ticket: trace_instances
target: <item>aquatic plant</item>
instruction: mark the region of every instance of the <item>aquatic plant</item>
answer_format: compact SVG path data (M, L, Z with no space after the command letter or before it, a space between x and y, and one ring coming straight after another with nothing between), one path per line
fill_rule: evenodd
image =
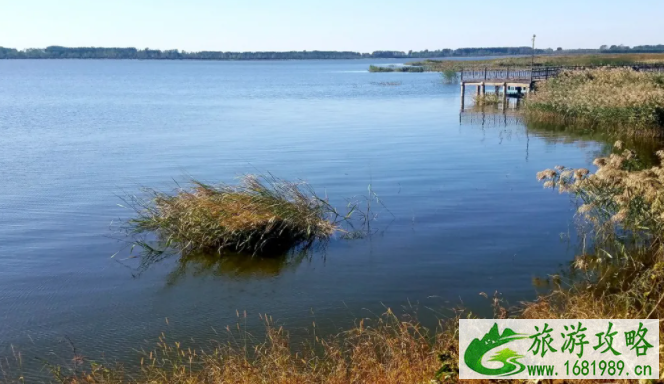
M178 188L169 194L150 188L144 188L142 196L130 195L124 198L126 205L135 211L136 216L120 225L119 229L131 239L132 249L138 245L141 250L141 261L138 272L176 253L185 258L197 252L220 254L224 251L255 254L266 253L272 256L284 256L288 252L308 251L316 243L322 244L337 232L342 239L356 239L370 236L380 230L371 226L371 222L376 219L381 209L393 216L369 184L367 194L346 199L345 213L341 213L324 198L319 197L311 186L303 181L291 182L268 175L244 175L238 185L218 184L213 186L193 179L189 188Z
M487 93L483 95L474 95L473 98L474 101L476 106L498 105L502 103L502 98L499 94L491 93Z
M127 229L132 235L155 231L165 243L182 251L204 250L220 252L225 249L255 253L266 251L288 249L300 244L326 239L341 228L337 224L347 216L342 216L324 199L318 197L310 186L303 182L290 182L270 176L247 175L242 178L239 185L209 185L193 180L191 188L180 188L173 194L160 192L153 189L145 189L148 199L131 198L129 202L137 213L137 217L128 221Z
M664 125L664 75L655 73L643 73L628 69L594 69L590 70L564 72L555 78L539 84L536 92L527 100L525 112L529 121L580 125L623 134L638 135L662 135Z
M444 84L452 84L456 82L457 80L458 75L458 71L456 69L450 68L449 69L445 69L441 72L441 76Z
M409 65L397 66L396 65L382 66L370 65L369 72L425 72L425 68L422 66L413 66Z

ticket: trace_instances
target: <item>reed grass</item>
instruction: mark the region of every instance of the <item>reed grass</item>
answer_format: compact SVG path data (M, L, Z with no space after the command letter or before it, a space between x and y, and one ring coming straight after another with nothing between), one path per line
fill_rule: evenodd
M502 98L499 94L491 93L487 93L483 95L474 95L473 98L475 105L480 106L494 106L498 105L502 103Z
M421 72L425 72L425 67L421 66L414 66L408 65L398 66L394 65L384 66L380 66L370 65L369 72L415 72L419 73Z
M546 187L557 188L561 192L571 193L583 203L577 211L591 225L593 235L600 238L602 244L619 239L620 243L647 244L655 255L664 255L664 150L658 151L659 163L646 167L635 151L625 149L623 141L617 141L614 145L614 152L608 156L596 158L593 164L599 168L594 174L586 169L568 169L562 166L540 172L537 176Z
M259 340L244 329L247 313L239 313L236 327L226 327L226 342L215 343L210 349L192 349L179 342L168 340L166 335L161 335L154 349L141 352L138 369L127 369L121 365L96 363L82 359L68 366L49 366L55 382L73 384L167 383L172 384L253 383L296 384L319 383L323 384L362 383L390 384L397 383L430 383L438 370L441 378L455 374L452 366L457 359L457 329L453 326L432 333L412 319L400 318L388 309L386 313L374 320L360 319L353 328L333 336L322 338L316 336L296 349L291 343L290 335L283 327L277 326L269 316L260 315L266 333ZM4 383L22 382L6 377ZM442 361L450 371L440 370ZM440 351L449 351L441 357Z
M444 84L452 84L458 81L458 70L457 70L453 68L449 68L451 69L446 69L441 72L441 76Z
M570 265L569 287L563 288L559 286L552 294L526 306L521 316L528 318L634 318L643 319L664 318L664 151L657 151L660 161L657 165L648 166L631 150L625 148L623 141L616 141L612 154L595 159L594 164L599 169L592 174L588 169L572 169L561 166L539 172L537 178L548 188L558 189L562 193L570 193L579 201L578 216L585 225L589 250L584 249ZM660 371L664 377L664 358L660 344ZM664 335L664 327L660 321L660 341Z
M642 73L627 69L595 69L589 70L564 72L557 77L538 85L537 92L531 95L526 104L525 113L528 121L581 126L619 134L657 136L662 135L664 126L664 75L655 73Z
M310 244L317 240L324 240L340 229L338 223L343 219L327 201L317 196L311 187L303 182L290 182L269 176L243 176L239 185L210 185L194 180L191 188L181 188L172 193L165 193L151 189L144 190L149 198L143 199L133 196L127 200L138 216L128 221L126 230L132 235L156 233L167 247L174 247L183 252L202 251L215 251L219 253L226 249L233 251L257 253L271 251L286 250L301 244Z

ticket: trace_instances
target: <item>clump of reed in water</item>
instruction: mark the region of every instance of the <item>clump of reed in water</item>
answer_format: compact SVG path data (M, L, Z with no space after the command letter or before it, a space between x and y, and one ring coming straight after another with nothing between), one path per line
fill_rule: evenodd
M391 65L387 66L382 66L370 65L369 72L425 72L425 67L419 66L404 65L402 66Z
M456 82L457 82L458 76L458 72L457 70L453 68L449 68L449 69L442 70L441 75L444 84L452 84Z
M154 232L169 245L184 251L203 250L213 250L220 252L225 249L236 251L256 253L271 250L285 250L301 244L329 238L334 232L340 230L338 224L343 219L327 201L317 196L309 185L303 182L290 182L270 176L246 175L238 185L209 185L193 180L191 188L178 190L174 195L148 189L149 198L145 200L132 199L131 204L139 215L128 222L131 234Z

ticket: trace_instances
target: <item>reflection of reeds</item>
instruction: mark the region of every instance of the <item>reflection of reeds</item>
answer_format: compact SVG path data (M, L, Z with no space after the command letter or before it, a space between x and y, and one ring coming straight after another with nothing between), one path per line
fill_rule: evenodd
M564 72L560 75L539 85L538 90L527 101L525 111L529 121L552 123L571 124L595 128L616 133L658 135L664 125L664 75L653 73L642 73L627 69L598 69L594 70Z
M168 284L176 284L180 279L190 276L200 277L204 276L227 277L235 279L256 279L271 278L279 275L287 269L296 267L301 262L308 259L311 254L309 249L302 249L278 255L248 257L242 254L227 252L221 257L215 253L195 252L183 254L177 261L175 269L169 274ZM145 269L151 266L149 258L143 256L141 268ZM154 263L159 259L153 259Z
M385 86L398 86L402 85L402 82L371 82L370 84L374 85Z

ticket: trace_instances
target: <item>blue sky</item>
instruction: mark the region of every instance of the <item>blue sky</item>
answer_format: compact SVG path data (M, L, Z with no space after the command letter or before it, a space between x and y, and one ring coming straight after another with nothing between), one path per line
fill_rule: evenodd
M52 45L77 46L114 46L163 49L245 51L270 50L349 50L366 52L383 49L410 50L488 46L510 46L529 45L532 34L537 33L537 47L596 48L603 44L664 44L664 0L639 0L627 1L605 0L510 1L480 0L469 1L423 0L337 0L333 1L299 0L0 0L0 46L22 48Z

